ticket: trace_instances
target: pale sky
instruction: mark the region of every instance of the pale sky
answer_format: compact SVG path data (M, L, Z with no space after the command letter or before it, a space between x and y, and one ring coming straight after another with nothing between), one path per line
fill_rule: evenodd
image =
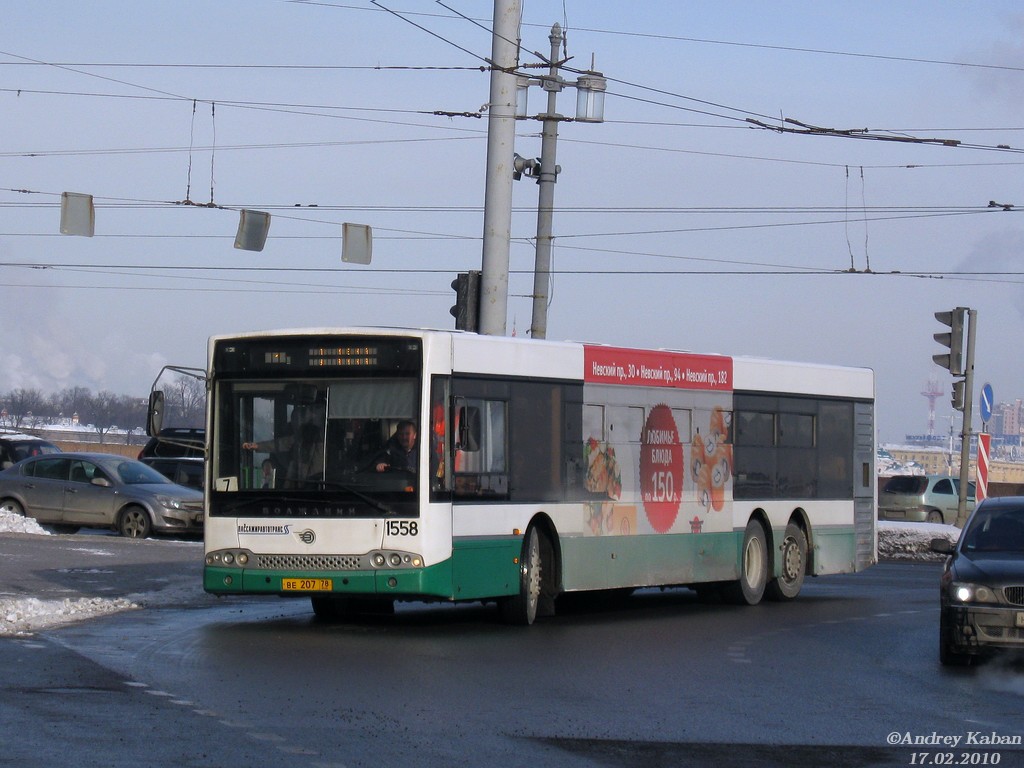
M481 265L486 129L491 2L230 0L176 3L39 0L4 4L0 57L0 391L32 386L49 393L73 385L143 396L163 363L203 367L209 335L274 327L377 325L450 328L453 275ZM978 310L975 393L990 381L997 402L1024 398L1024 367L1017 349L1024 323L1024 227L1020 221L1024 125L1024 9L1018 2L639 2L523 0L522 64L537 64L554 21L566 28L570 67L601 70L609 79L604 124L563 123L559 130L553 285L547 337L870 367L876 372L878 433L884 443L927 431L929 378L946 393L953 378L933 363L935 312L963 305ZM537 186L526 178L515 184L508 329L524 336L530 325ZM95 196L96 237L60 236L60 194L65 191ZM271 212L270 238L261 254L233 249L240 207ZM341 263L341 223L368 224L375 232L371 266ZM540 155L539 122L519 122L515 150L526 158ZM858 133L862 138L767 131L747 119L801 131L800 124ZM951 410L945 393L938 401L936 431L948 434ZM559 95L559 112L574 114L575 90ZM542 110L544 94L532 88L530 113Z

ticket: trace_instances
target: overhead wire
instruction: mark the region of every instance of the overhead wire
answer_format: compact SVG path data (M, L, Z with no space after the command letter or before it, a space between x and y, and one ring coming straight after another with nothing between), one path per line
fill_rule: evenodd
M836 223L827 221L823 222L805 222L745 225L741 226L674 229L612 232L598 233L569 234L561 235L558 238L600 237L608 237L643 234L671 234L685 232L716 231L721 230L756 228L772 226L804 226L810 224L821 224ZM183 99L187 97L114 78L110 78L83 71L74 66L48 63L23 57L17 57L23 60L22 64L44 65L67 69L76 73L99 78L104 80L149 91L159 96L132 96L136 98L166 98ZM622 80L610 79L622 85L697 103L716 109L735 112L740 115L757 115L757 113L739 109L725 105L697 99L693 99L682 94L672 92ZM333 107L318 106L276 105L242 102L229 102L222 102L230 106L244 108L258 108L291 110L296 109L336 109ZM659 106L696 112L723 119L737 121L746 121L746 118L700 110L686 107L643 99L622 94L617 94L624 98L630 98L640 101L648 101ZM484 61L487 59L478 55L441 36L424 29L427 32L462 51ZM976 213L982 211L958 211L954 213L943 213L921 214L922 215L963 215L967 213ZM213 160L211 156L211 204L213 199ZM377 0L372 0L374 5L395 15L399 15L382 6ZM416 236L447 237L436 233L420 233ZM884 218L915 218L920 216L894 216ZM991 147L975 146L973 148L993 150L998 148ZM323 210L332 210L327 206L316 206ZM15 54L0 52L0 54L11 56L18 56ZM667 151L686 151L667 148L663 148ZM315 146L324 146L326 143L316 143ZM309 220L302 217L293 217L300 220ZM342 210L346 207L338 207L334 210ZM1010 148L1000 147L999 150L1006 150ZM132 237L132 235L117 235L127 237ZM891 166L901 168L910 166ZM583 143L600 143L598 142L579 142ZM422 114L419 110L413 113ZM422 29L422 25L414 25ZM767 119L775 119L759 115ZM8 156L6 152L0 156ZM337 109L347 109L342 106ZM322 223L337 223L326 221ZM421 127L434 127L432 126L417 126ZM213 101L207 101L212 105ZM360 119L358 118L345 118L349 119ZM218 152L223 148L217 148ZM796 162L807 162L805 161L792 161ZM563 208L559 210L567 210Z

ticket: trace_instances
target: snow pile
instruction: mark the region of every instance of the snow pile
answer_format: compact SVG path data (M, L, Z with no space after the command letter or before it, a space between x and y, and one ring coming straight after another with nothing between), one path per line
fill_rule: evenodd
M0 510L0 532L16 532L43 535L50 535L35 519L13 514L5 510Z
M94 597L86 598L55 600L42 600L35 598L22 598L0 599L0 636L27 635L33 632L111 613L139 608L138 605L124 598L111 599Z
M960 529L951 525L923 523L897 523L886 521L879 521L877 525L878 535L878 559L929 561L941 562L947 556L929 551L932 539L943 538L955 545L960 533Z

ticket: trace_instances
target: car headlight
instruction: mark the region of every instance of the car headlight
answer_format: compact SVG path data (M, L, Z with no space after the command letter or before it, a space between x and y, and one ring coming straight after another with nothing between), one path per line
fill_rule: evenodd
M158 495L155 500L162 506L166 508L179 510L183 508L182 500L172 497Z
M986 586L977 584L958 582L953 582L950 586L950 595L954 602L961 603L998 603L994 590Z

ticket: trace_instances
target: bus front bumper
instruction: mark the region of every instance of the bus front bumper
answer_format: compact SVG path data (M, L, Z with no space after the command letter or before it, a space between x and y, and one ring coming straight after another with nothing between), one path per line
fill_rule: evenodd
M217 595L268 595L295 596L326 595L427 598L452 599L452 572L450 560L436 565L420 568L389 569L342 571L291 571L263 570L218 566L204 566L204 590Z

